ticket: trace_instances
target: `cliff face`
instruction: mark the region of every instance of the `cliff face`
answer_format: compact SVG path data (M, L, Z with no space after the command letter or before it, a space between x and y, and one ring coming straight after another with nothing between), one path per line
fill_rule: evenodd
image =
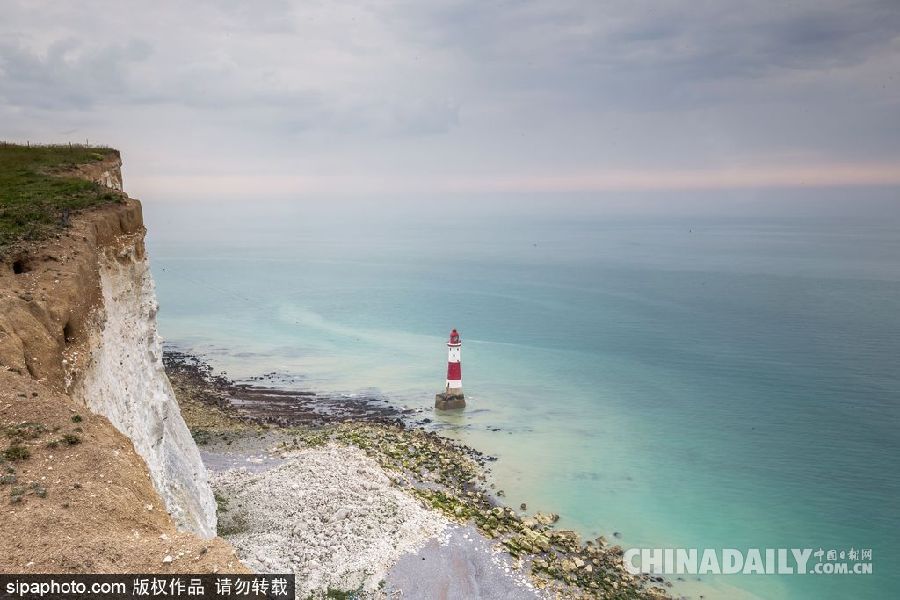
M156 329L157 305L153 282L143 250L143 234L119 236L116 246L107 247L99 258L99 281L102 299L94 317L101 327L92 327L88 332L86 366L79 372L69 372L69 391L72 397L82 402L95 412L106 416L116 428L130 438L136 450L145 460L156 488L176 522L183 527L206 537L214 537L216 530L216 506L198 450L182 417L172 389L163 369L161 344Z
M119 191L124 190L121 168L122 164L120 159L108 159L102 161L75 166L72 170L71 174L94 182L109 188Z
M5 380L12 376L34 384L35 397L52 394L65 397L104 417L127 438L146 466L153 486L176 523L182 528L208 538L216 535L215 503L199 453L182 418L163 367L156 322L157 303L143 244L144 231L139 201L123 197L122 202L83 212L62 234L0 267L0 368ZM123 186L117 160L77 168L80 175L118 190Z

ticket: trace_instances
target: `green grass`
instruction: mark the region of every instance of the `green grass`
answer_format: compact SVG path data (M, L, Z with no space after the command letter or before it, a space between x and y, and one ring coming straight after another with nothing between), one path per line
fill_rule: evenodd
M30 457L30 451L25 447L18 444L11 444L4 452L4 456L8 461L24 460Z
M81 438L74 434L64 434L61 439L60 442L64 443L70 446L76 445L81 443Z
M62 174L78 165L100 161L119 154L115 149L77 146L23 146L0 142L0 256L5 255L16 242L39 240L47 237L66 224L67 215L89 207L121 201L121 195L98 184Z
M362 590L344 590L328 587L326 591L325 598L332 600L356 600L362 597Z
M214 497L217 507L217 512L220 513L227 512L228 508L228 499L217 492L214 492Z
M33 439L37 438L41 434L47 430L42 424L34 422L23 422L18 424L5 428L5 432L8 437L12 438Z

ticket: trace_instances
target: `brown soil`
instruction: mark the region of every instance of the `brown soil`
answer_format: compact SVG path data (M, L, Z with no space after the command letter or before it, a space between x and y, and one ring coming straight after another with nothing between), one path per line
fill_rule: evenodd
M143 236L143 228L140 202L123 198L123 202L84 212L74 219L71 227L65 233L37 245L20 250L0 264L0 366L43 382L57 391L64 391L66 371L77 374L87 356L87 352L78 352L86 341L93 324L91 316L101 297L98 267L99 255L102 247L116 246L119 235ZM138 244L139 251L143 251L143 244Z
M92 414L65 395L24 376L0 371L0 425L3 437L0 447L26 448L30 457L18 460L3 460L0 470L6 477L0 489L0 572L15 573L40 572L246 572L229 544L221 539L205 540L177 530L154 489L143 461L135 452L130 441L113 427L105 417ZM167 555L174 557L171 563L162 562Z

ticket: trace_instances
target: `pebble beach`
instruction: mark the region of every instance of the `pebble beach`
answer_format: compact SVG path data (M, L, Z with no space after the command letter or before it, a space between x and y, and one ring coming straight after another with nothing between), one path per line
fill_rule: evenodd
M241 409L242 386L232 386L224 376L213 376L199 359L168 356L167 370L209 473L218 506L218 534L233 544L245 566L257 572L294 572L297 577L297 597L414 598L669 598L662 582L629 575L621 567L621 549L600 538L583 542L576 532L555 529L557 514L512 509L491 493L486 482L490 457L433 433L406 424L402 415L380 411L366 419L351 407L352 417L328 402L323 413L304 409L302 417L278 407L278 424L268 423L258 401L251 411ZM251 396L265 395L265 390L253 389Z

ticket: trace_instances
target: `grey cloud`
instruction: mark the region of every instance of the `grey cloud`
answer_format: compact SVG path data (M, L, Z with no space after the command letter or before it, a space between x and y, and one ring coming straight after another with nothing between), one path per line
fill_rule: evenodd
M286 0L257 0L250 2L243 0L214 0L203 4L209 13L218 16L212 24L234 33L251 31L272 34L290 34L298 32L295 20L296 4Z
M642 0L626 3L563 2L555 3L470 1L448 3L436 9L402 7L394 17L413 19L412 37L451 49L470 60L474 69L483 72L479 83L521 90L553 88L568 99L600 100L653 109L704 100L711 80L741 81L771 76L786 69L813 71L858 65L887 48L900 30L900 5L893 0L853 3L834 1L725 3L721 2L659 2Z
M812 159L900 158L897 133L900 6L896 0L713 1L469 0L365 0L361 2L200 0L139 5L92 0L79 4L1 1L9 6L0 25L0 115L19 119L6 130L47 127L49 132L138 131L133 138L170 141L168 129L197 133L191 144L196 157L206 145L222 161L248 142L259 148L259 162L274 162L265 152L297 155L320 171L339 171L345 164L370 165L378 172L394 164L423 171L561 168L590 169L600 165L703 165L723 157L749 162L783 156ZM123 42L122 31L141 39Z
M400 133L427 134L438 134L446 132L460 123L460 105L455 101L448 99L422 98L393 105L393 130Z
M90 108L101 98L112 100L130 91L127 75L129 65L147 59L151 52L150 44L140 40L132 40L124 44L113 44L94 49L86 48L72 37L50 44L44 56L10 44L0 44L0 97L5 103L16 106L36 107L46 109Z
M374 136L414 136L446 133L459 123L459 103L448 99L446 94L404 82L402 73L397 73L395 85L385 82L382 73L367 74L366 63L376 63L379 57L366 54L349 39L344 44L337 38L332 45L347 53L348 67L363 76L331 85L321 77L329 74L328 58L318 56L305 45L311 33L321 36L314 23L326 17L340 19L339 9L326 4L314 6L313 13L303 16L302 8L313 7L280 0L262 3L224 2L200 2L182 6L183 12L152 15L142 32L154 32L155 49L144 41L106 43L103 36L72 36L53 42L43 52L32 44L0 43L0 102L12 106L49 111L90 111L98 106L165 107L196 112L211 122L231 117L230 128L242 123L257 130L292 135L318 130ZM109 10L98 13L109 22L93 24L100 32L124 29L121 15ZM313 64L319 69L308 73L297 65ZM305 17L308 22L303 33L296 28ZM31 41L28 35L17 35L25 42Z

